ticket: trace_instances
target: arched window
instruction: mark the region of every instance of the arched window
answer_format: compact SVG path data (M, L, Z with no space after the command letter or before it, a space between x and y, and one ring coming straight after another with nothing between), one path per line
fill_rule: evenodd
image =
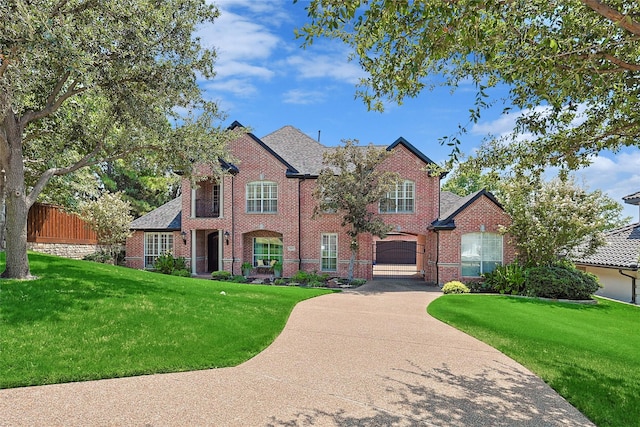
M248 213L277 213L278 191L277 184L273 182L260 181L247 184L246 189L246 208Z
M380 207L379 209L381 213L413 213L415 204L415 185L413 181L406 180L397 183L395 188L389 192L386 196L380 203Z
M497 266L502 265L503 259L503 236L499 234L493 233L477 232L479 233L471 233L463 234L461 241L461 275L467 277L477 277L484 273L492 272Z

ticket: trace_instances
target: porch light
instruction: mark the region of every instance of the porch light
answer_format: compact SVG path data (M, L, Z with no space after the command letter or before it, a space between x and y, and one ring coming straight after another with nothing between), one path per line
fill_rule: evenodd
M229 245L229 241L230 235L229 231L225 231L224 234L225 241L226 245Z
M186 246L187 242L187 232L183 230L184 231L180 231L182 232L180 233L183 240L183 242Z

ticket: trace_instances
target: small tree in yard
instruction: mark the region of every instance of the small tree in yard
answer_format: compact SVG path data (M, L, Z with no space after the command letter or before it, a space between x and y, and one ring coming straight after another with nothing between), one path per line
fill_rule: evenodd
M115 265L117 254L121 246L130 235L130 224L133 219L130 213L131 209L130 203L123 200L121 193L105 193L97 200L84 203L81 206L81 216L97 234L98 243L106 247Z
M528 179L523 176L509 180L502 184L500 191L505 211L511 216L512 224L503 230L511 235L518 251L518 257L528 265L544 266L553 264L558 261L559 255L580 252L580 256L594 253L604 242L602 232L622 224L626 221L620 218L622 206L599 191L589 192L579 186L571 179L555 179L549 182L544 182L539 179Z
M378 167L391 154L384 149L376 148L371 145L365 148L359 146L357 140L344 140L344 145L324 154L323 162L325 166L319 175L313 195L319 203L314 210L314 218L327 212L335 212L342 215L342 226L347 228L346 232L350 239L351 254L347 279L352 280L355 261L359 247L358 238L359 234L368 233L383 238L393 228L376 215L372 207L384 199L387 194L398 181L398 173L380 171Z

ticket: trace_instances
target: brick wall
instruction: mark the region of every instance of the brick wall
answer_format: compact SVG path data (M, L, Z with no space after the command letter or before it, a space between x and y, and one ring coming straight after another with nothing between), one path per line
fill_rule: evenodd
M223 203L221 216L217 218L196 218L191 211L191 186L188 180L182 180L182 229L187 232L187 244L183 245L178 231L174 237L176 256L195 257L197 272L207 271L207 236L213 232L230 232L229 244L222 243L223 269L241 275L241 263L252 261L253 237L260 235L282 237L284 257L283 276L290 276L300 269L311 271L321 271L321 237L323 233L338 233L338 270L334 275L346 277L351 254L350 242L338 214L326 214L312 219L316 202L312 195L317 180L310 178L286 178L286 167L249 135L245 135L227 145L240 172L235 175L227 174L221 177ZM380 214L384 221L404 236L403 240L414 240L425 248L425 252L418 260L419 267L425 271L425 281L432 282L460 278L460 237L463 232L479 231L480 224L485 224L487 231L495 230L498 224L505 224L508 219L502 210L484 196L456 218L456 230L439 232L441 251L438 264L437 234L427 228L439 216L439 177L430 177L425 169L426 164L403 146L399 144L382 165L382 169L398 172L402 180L414 181L415 188L415 213ZM278 189L278 213L246 213L246 184L260 181L276 182ZM355 277L372 278L373 237L369 235L361 235L354 273ZM137 232L127 242L128 266L142 268L144 243L143 233ZM191 230L196 230L196 253L192 255ZM505 263L514 256L505 239ZM200 173L211 173L202 167ZM370 207L377 213L378 205Z
M499 233L499 225L509 225L510 221L509 216L486 196L481 196L463 211L455 217L455 230L440 230L439 233L438 280L440 284L453 280L469 281L478 278L461 277L461 235L468 233L480 232L483 225L486 233ZM509 242L509 236L503 236L503 263L511 263L515 258L515 249Z

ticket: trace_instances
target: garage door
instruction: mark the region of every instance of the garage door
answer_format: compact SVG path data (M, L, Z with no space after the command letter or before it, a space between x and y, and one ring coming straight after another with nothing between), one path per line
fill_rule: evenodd
M416 265L416 253L417 247L415 241L390 241L386 242L376 242L376 264L399 264Z

